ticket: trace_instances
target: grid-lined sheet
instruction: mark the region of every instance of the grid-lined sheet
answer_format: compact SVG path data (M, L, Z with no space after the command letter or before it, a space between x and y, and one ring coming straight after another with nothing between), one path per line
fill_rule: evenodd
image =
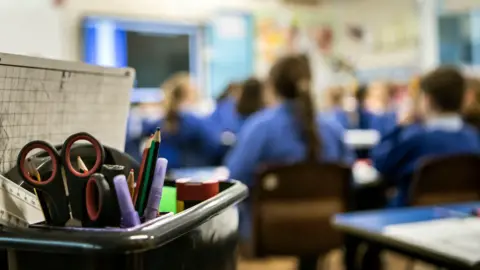
M134 71L128 68L120 69L93 66L82 63L61 61L5 54L0 54L0 173L5 173L15 165L19 150L27 143L32 140L44 140L54 145L63 143L65 139L73 133L82 131L90 133L104 144L121 150L124 149L126 127L131 89L133 85Z

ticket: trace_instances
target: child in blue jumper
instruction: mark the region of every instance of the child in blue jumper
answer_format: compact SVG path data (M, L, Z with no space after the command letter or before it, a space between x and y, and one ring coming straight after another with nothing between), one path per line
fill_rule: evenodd
M383 137L381 141L373 150L371 155L374 166L385 178L396 186L397 194L391 201L391 206L403 206L408 204L407 197L412 175L422 160L427 157L452 154L471 153L480 153L480 146L477 131L464 123L460 115L466 87L466 81L460 72L453 68L441 67L426 75L421 81L420 111L421 123L410 124L414 117L405 119L402 124Z
M230 171L231 178L240 180L249 186L254 185L254 173L259 165L277 164L281 163L288 164L307 160L312 161L353 162L353 155L343 142L343 129L336 123L317 116L312 100L309 85L311 78L307 60L303 57L297 56L289 56L278 61L271 71L270 80L278 100L278 105L258 112L253 115L247 120L239 134L237 142L226 160L226 164Z
M343 142L343 130L337 123L320 118L315 111L310 90L311 75L307 59L299 56L288 56L279 60L272 68L270 74L270 82L278 102L277 106L257 112L247 120L239 134L237 142L226 160L226 165L230 171L230 177L241 181L250 187L255 185L255 172L261 165L280 164L290 164L304 161L315 162L323 161L352 163L354 155ZM245 203L240 206L240 232L243 239L249 241L251 226L249 205ZM300 260L300 269L308 268L315 269L317 257L307 257Z
M221 141L220 134L211 126L209 121L199 117L195 113L191 112L192 103L195 98L195 90L191 84L189 74L176 74L161 87L165 94L165 115L161 120L152 122L143 121L139 127L135 136L127 136L127 142L136 140L147 137L155 131L156 127L161 127L161 144L159 150L159 156L163 157L169 160L169 169L183 167L192 167L211 166L214 160L219 153L221 146ZM131 120L129 125L134 124Z
M218 102L216 108L209 118L210 121L222 132L229 132L236 134L239 132L245 120L252 114L264 108L263 95L263 83L259 80L255 78L250 78L240 84L236 84L229 87L235 87L235 90L230 90L231 94L223 98Z

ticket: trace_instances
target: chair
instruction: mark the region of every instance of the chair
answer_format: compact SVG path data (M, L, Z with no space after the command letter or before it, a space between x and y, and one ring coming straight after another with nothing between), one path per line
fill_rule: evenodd
M342 246L343 242L340 234L332 228L330 220L333 215L346 210L351 174L351 170L343 165L326 163L320 164L310 164L302 163L293 165L272 167L262 171L258 177L257 184L252 191L253 235L253 251L255 256L285 255L294 256L319 256Z
M423 162L414 173L413 178L410 195L410 201L411 205L428 205L454 203L470 201L475 201L480 199L480 156L473 154L458 154L428 159Z

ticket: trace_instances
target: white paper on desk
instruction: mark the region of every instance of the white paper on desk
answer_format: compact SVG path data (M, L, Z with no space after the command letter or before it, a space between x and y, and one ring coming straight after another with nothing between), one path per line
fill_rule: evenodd
M462 219L456 218L451 218L397 225L387 226L384 230L383 234L394 239L421 247L450 257L454 257L473 263L480 262L480 219L475 217Z
M344 143L354 148L362 148L364 147L369 148L375 145L379 142L380 138L380 135L378 131L374 130L347 130L344 134Z

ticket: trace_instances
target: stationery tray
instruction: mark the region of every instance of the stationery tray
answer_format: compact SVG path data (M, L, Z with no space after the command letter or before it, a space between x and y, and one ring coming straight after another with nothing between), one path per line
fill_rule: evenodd
M32 225L28 228L21 228L1 227L0 232L0 248L35 251L40 252L83 253L95 252L116 253L122 253L141 252L158 248L193 230L220 213L238 203L247 197L248 191L246 186L235 180L220 182L220 191L218 195L176 214L170 213L163 213L157 218L132 228L94 228L72 227L55 227L38 224ZM166 179L165 186L175 187L175 181Z

